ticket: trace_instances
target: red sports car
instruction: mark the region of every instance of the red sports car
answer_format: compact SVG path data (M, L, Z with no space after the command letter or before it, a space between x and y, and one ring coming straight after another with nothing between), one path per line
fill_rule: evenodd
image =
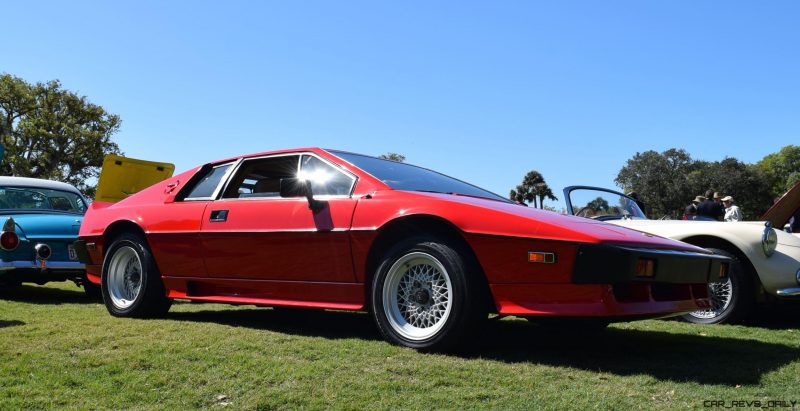
M463 340L463 336L490 313L528 317L572 317L614 321L675 315L708 308L707 284L727 275L727 259L687 244L596 221L525 207L475 186L425 168L342 151L309 148L260 153L209 163L168 179L114 204L94 202L85 216L76 246L91 281L101 285L104 301L111 315L123 317L152 317L166 314L174 298L255 305L370 311L386 340L414 348L442 348Z

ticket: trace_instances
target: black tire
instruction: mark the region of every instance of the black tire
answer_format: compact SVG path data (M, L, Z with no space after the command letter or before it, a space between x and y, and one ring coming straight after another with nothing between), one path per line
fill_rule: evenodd
M753 279L745 265L733 254L725 250L713 248L706 248L715 254L722 255L730 258L729 283L723 283L719 285L709 285L709 293L711 297L715 291L716 287L730 287L730 300L727 306L713 313L709 311L699 311L682 315L682 319L691 323L702 324L740 323L748 319L752 312L755 304L755 296ZM713 300L712 305L717 304Z
M117 317L155 318L164 316L168 311L173 301L166 297L166 291L159 272L145 239L140 235L129 233L123 233L112 241L104 259L101 280L101 290L103 300L110 314ZM136 294L132 293L130 300L120 299L120 285L116 282L120 275L127 276L116 271L111 273L110 270L118 270L116 266L125 256L133 260L133 265L138 267L139 275L137 280L132 281L139 284ZM133 270L129 277L135 277L137 270ZM138 263L136 260L131 253L135 253Z
M486 296L478 267L467 254L439 240L418 237L407 240L395 246L385 254L376 272L371 290L371 312L379 330L386 340L397 345L423 350L442 350L466 343L469 339L469 334L487 317ZM425 321L435 321L433 325L420 327L415 326ZM430 281L424 280L426 274L430 276Z
M81 285L83 289L86 296L90 299L99 301L102 300L102 295L101 286L93 283L87 279L82 279Z

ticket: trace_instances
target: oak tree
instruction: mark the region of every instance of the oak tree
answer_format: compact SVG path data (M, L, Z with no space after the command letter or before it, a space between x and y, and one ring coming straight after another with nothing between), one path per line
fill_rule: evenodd
M63 88L58 80L32 84L18 77L7 74L0 74L0 142L5 148L5 156L0 166L0 172L5 175L29 177L62 181L74 185L88 196L93 196L97 177L105 154L120 154L119 146L110 138L119 130L121 121L118 115L108 113L103 107L92 103L85 97Z

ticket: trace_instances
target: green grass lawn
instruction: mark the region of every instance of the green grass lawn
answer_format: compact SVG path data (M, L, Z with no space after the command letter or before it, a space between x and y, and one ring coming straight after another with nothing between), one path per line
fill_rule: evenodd
M645 321L612 325L606 332L593 336L559 335L517 319L493 320L479 339L466 351L450 354L425 354L391 345L381 340L368 315L361 313L315 312L302 316L249 306L176 303L165 320L139 320L111 318L102 304L87 300L71 282L0 291L0 409L166 409L209 408L248 409L462 409L593 408L607 409L640 408L703 408L703 400L794 400L800 402L800 336L798 311L774 310L771 321L755 326L700 326L670 321Z

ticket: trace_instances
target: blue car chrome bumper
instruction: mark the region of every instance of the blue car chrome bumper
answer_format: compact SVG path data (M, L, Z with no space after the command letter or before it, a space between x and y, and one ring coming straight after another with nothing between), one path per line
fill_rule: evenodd
M82 263L74 261L48 261L47 260L43 268L41 261L32 261L0 261L0 272L15 270L70 270L81 271L85 270L85 265Z
M85 277L85 265L76 261L46 261L44 269L40 260L17 260L15 261L0 261L0 287L7 284L34 283L41 285L53 281L63 281L70 280L78 282L82 282Z

